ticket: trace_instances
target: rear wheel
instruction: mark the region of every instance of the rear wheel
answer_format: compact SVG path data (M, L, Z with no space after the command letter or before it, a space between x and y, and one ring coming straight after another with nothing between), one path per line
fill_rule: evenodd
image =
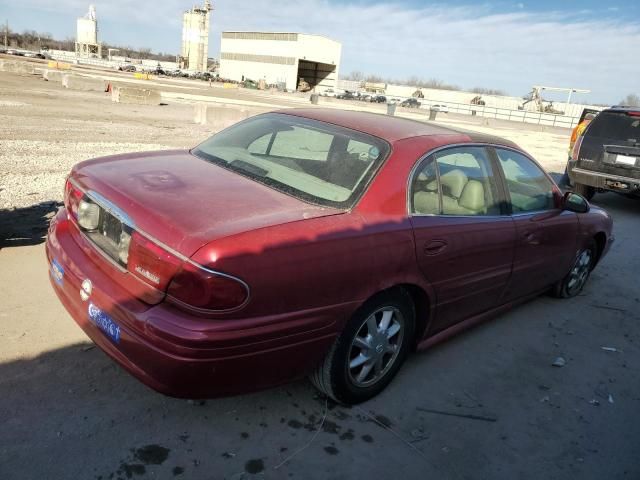
M575 183L574 189L575 193L576 193L582 196L586 199L590 201L594 196L596 192L596 190L594 187L578 183Z
M554 287L554 296L561 298L569 298L577 296L582 290L587 282L591 272L594 268L597 256L597 247L595 241L591 241L587 247L580 251L570 271L565 278Z
M353 316L331 348L324 360L311 376L312 383L323 393L340 403L351 404L359 403L374 397L388 385L397 372L409 353L413 339L415 326L414 309L410 296L402 290L381 293L368 302Z

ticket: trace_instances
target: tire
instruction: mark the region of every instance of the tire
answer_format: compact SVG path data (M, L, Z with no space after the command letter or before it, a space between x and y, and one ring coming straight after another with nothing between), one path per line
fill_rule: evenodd
M376 396L388 385L401 367L412 347L415 329L415 312L413 303L408 293L401 289L380 293L367 302L354 314L330 349L325 358L310 377L311 381L318 390L339 403L346 404L357 404ZM372 336L371 331L374 320L377 331ZM385 333L379 329L386 322L387 326Z
M598 252L596 243L593 239L587 246L580 251L567 275L559 282L555 286L552 293L556 298L571 298L576 296L582 291L588 280L591 272L595 266Z
M575 193L576 193L582 196L589 201L593 198L596 192L596 190L594 187L578 183L575 183L574 189Z

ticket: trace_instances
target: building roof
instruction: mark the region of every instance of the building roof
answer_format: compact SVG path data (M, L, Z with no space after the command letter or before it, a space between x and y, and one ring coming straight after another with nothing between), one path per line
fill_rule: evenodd
M324 35L307 33L300 32L286 31L269 31L247 30L225 30L220 33L223 35L226 33L245 33L262 34L260 33L269 34L282 34L286 35L293 34L297 35L306 36L318 37L336 43L340 43L339 41L335 40Z

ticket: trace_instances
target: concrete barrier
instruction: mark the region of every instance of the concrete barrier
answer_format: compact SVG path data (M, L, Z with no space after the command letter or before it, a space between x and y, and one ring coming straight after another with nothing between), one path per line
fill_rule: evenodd
M62 76L62 86L69 89L83 91L91 91L106 92L106 85L103 79L84 77L68 74Z
M27 62L23 62L10 60L3 60L0 66L0 71L8 72L13 73L24 75L32 75L36 73L36 65Z
M71 64L66 63L62 62L53 61L49 61L48 64L48 68L52 69L63 70L68 70L71 68Z
M141 73L137 72L133 74L135 79L146 80L151 80L155 78L151 75L146 73Z
M229 105L212 105L201 103L195 105L194 114L194 122L198 124L210 126L213 131L219 131L250 117L266 112L271 110L265 108L249 107Z
M112 101L118 103L145 105L159 105L161 102L161 96L159 91L143 88L119 86L112 86Z
M45 70L42 72L43 80L48 81L62 82L63 76L64 76L63 72L56 70Z

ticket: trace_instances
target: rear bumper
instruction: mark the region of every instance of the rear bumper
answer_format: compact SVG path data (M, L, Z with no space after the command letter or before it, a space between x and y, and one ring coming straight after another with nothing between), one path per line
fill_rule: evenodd
M46 253L50 264L54 260L63 271L62 278L50 275L51 283L59 299L76 322L99 347L126 370L151 388L167 395L186 398L206 398L247 392L266 388L304 376L319 363L336 337L341 318L347 318L355 305L349 304L276 316L244 319L204 319L193 317L165 303L149 306L129 294L109 277L109 269L87 256L72 234L73 226L63 210L52 221L46 244ZM107 335L90 320L88 310L90 302L106 313L120 328L117 342ZM81 283L89 278L94 286L89 301L83 301L80 295Z
M572 184L577 183L594 187L600 189L610 190L625 193L636 193L640 192L640 178L637 178L598 172L577 167L572 165L572 162L568 162L568 173Z

